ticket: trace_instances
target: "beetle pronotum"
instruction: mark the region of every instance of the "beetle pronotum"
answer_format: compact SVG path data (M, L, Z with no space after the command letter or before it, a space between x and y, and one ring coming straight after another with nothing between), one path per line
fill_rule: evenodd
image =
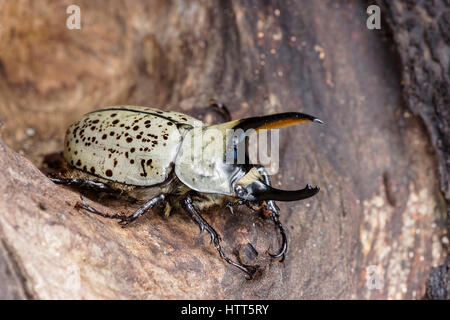
M271 129L307 121L322 123L319 119L303 113L291 112L231 121L216 125L205 126L203 122L187 115L145 107L133 106L116 106L90 112L69 127L66 133L64 147L64 159L74 170L67 176L49 177L54 183L93 188L102 192L125 191L131 196L145 201L131 216L112 215L104 214L84 203L80 207L102 216L120 219L121 226L126 226L156 205L165 202L167 215L172 208L185 210L201 229L208 232L221 257L230 264L247 273L251 278L256 269L233 261L224 254L220 244L220 236L198 212L214 205L227 205L230 209L236 205L246 205L251 208L261 208L270 214L282 234L282 244L279 252L270 256L283 260L287 247L287 239L282 225L279 220L279 209L274 201L295 201L308 198L316 194L319 190L308 185L303 189L294 191L279 190L271 186L268 174L264 167L247 162L243 163L232 163L225 161L225 153L235 150L239 143L245 142L246 133L250 129ZM188 160L193 156L190 141L196 138L196 134L206 129L213 129L224 134L219 137L213 137L202 142L199 151L207 153L219 149L224 151L207 154L194 164ZM237 130L241 128L242 136L232 139L225 132L230 129ZM85 172L81 177L75 172Z

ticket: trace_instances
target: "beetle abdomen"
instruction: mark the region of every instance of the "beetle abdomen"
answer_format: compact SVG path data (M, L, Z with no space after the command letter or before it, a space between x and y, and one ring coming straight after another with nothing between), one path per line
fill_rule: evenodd
M120 106L95 111L85 115L82 119L70 126L66 134L65 140L64 157L72 166L103 178L122 183L141 186L151 186L165 181L172 169L171 164L176 156L182 135L178 127L181 123L191 126L197 126L202 124L200 120L175 112L166 112L152 108L132 106Z

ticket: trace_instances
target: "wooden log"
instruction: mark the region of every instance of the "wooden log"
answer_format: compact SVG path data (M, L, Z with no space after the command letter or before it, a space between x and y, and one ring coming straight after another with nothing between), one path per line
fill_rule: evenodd
M399 69L389 39L380 32L365 28L366 16L364 3L269 1L190 1L173 3L162 1L110 2L80 1L82 30L66 29L66 3L46 1L3 2L0 17L2 24L0 31L0 118L3 122L0 158L0 235L1 239L0 264L8 267L1 275L9 280L0 282L2 296L20 298L117 298L130 299L194 298L318 299L355 298L422 298L431 267L442 263L445 253L441 243L445 228L446 204L439 190L436 158L421 121L406 108L402 99ZM286 111L304 111L325 120L326 126L305 125L281 130L280 172L271 178L277 187L294 188L308 183L320 185L321 192L314 198L290 204L280 203L283 222L288 232L289 246L286 261L280 263L269 258L267 252L275 251L280 243L275 225L243 209L231 216L226 209L209 212L205 217L222 236L225 251L247 263L261 265L261 273L251 281L221 260L205 235L198 235L198 228L180 211L166 218L152 211L125 230L114 222L76 210L79 192L52 184L38 169L45 155L62 150L62 140L66 127L86 112L106 105L127 104L147 105L201 116L210 98L228 104L234 118ZM107 212L132 212L136 205L118 201L97 203L100 199L92 197L87 202ZM249 253L249 242L259 252L257 257Z

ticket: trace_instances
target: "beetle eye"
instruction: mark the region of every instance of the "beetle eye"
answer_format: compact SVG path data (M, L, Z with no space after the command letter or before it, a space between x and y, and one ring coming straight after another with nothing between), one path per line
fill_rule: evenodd
M241 186L237 186L236 188L236 192L237 196L242 197L243 197L247 194L247 190Z

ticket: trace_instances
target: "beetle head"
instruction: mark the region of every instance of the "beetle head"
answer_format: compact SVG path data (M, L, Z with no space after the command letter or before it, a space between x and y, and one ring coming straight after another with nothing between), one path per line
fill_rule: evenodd
M255 117L232 121L221 124L194 128L186 133L175 161L175 173L180 180L190 188L199 192L224 194L252 201L274 200L287 201L299 200L315 194L318 190L312 188L295 191L285 191L276 189L268 185L254 165L250 164L246 153L244 162L232 161L236 160L238 146L246 143L246 137L261 129L272 129L308 121L322 123L322 121L310 115L293 112L258 117Z

